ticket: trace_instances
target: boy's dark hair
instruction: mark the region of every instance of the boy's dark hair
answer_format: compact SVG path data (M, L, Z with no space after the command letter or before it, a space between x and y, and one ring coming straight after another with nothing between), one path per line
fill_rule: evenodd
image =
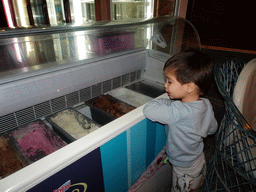
M168 70L172 70L175 72L176 78L179 83L184 84L192 82L196 84L198 86L199 90L199 95L202 96L206 94L209 89L211 82L212 78L213 64L210 58L205 54L199 51L195 50L187 50L189 51L184 51L177 54L167 60L164 66L164 71Z

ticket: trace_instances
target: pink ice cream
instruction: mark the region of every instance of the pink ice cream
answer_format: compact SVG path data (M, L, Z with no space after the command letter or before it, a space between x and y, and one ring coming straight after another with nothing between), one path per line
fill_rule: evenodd
M32 123L27 126L14 131L12 135L13 137L29 159L30 161L34 162L55 151L68 144L64 141L58 136L48 129L47 129L45 125L39 122L36 123Z

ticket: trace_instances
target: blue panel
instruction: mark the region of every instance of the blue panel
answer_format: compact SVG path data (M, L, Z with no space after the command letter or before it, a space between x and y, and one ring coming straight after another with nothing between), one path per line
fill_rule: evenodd
M103 172L104 180L104 187L106 192L119 192L126 191L133 185L155 158L157 154L161 151L165 144L166 138L164 126L158 123L154 123L148 120L149 119L145 119L140 122L132 127L124 133L118 136L107 143L100 147L101 151Z
M156 127L157 123L155 123L147 119L145 119L145 120L147 124L147 139L146 143L147 141L146 156L146 169L149 166L154 159L155 157L155 153L156 137Z
M126 132L125 132L114 138L102 146L100 147L101 153L102 165L104 181L105 192L126 192L128 188L128 182L127 184L128 179L127 172L127 145Z
M156 141L155 152L155 156L159 155L158 154L162 149L165 146L166 142L166 137L165 130L165 126L158 123L157 122L156 129Z
M147 132L147 122L148 121L144 120L139 123L133 126L130 130L130 145L131 153L130 151L131 157L130 156L131 166L131 185L133 185L141 175L142 175L146 168L146 146L147 142L146 136Z

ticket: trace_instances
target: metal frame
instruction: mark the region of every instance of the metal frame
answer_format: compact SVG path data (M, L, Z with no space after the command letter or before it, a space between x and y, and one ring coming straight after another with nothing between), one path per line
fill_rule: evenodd
M203 191L254 191L256 188L256 132L251 128L233 102L232 97L233 91L239 75L246 63L235 59L231 59L217 63L214 74L218 89L224 98L225 108L225 113L215 138L216 149L215 154L209 163L206 181L203 187Z

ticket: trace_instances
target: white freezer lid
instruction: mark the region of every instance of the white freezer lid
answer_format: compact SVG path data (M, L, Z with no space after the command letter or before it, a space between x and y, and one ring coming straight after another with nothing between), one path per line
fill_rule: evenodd
M24 192L29 189L38 184L52 175L69 165L73 163L82 157L104 144L120 134L127 130L134 125L146 118L143 114L143 109L145 105L143 105L109 123L97 130L87 135L56 151L28 166L1 180L0 181L0 191L11 192L17 191L18 192ZM167 94L163 94L157 98L168 98Z

